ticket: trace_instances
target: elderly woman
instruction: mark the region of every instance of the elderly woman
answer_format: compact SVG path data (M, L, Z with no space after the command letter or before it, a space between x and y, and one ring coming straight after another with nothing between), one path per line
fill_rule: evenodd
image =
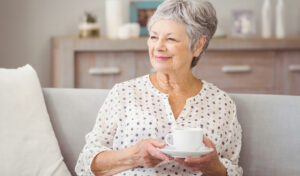
M86 143L79 157L76 168L77 175L126 175L130 176L175 175L205 175L209 176L242 175L242 169L238 166L238 162L241 145L241 128L236 116L236 108L234 103L226 93L204 80L200 80L193 76L191 68L195 66L200 57L207 47L210 40L215 32L217 25L216 13L212 5L208 2L200 0L166 0L158 8L148 23L148 27L150 34L148 41L149 53L151 63L157 72L125 82L116 84L111 90L100 110L94 128L86 137ZM166 147L165 138L175 127L183 127L202 128L204 132L203 144L214 150L210 153L197 157L173 158L158 150Z

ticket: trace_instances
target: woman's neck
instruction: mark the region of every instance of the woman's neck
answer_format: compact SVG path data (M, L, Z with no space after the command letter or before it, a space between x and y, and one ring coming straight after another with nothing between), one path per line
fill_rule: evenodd
M156 87L161 91L168 94L173 93L178 94L188 94L195 91L200 91L201 89L201 81L194 77L191 71L190 72L183 74L167 74L158 72L152 75L152 79ZM199 89L200 90L195 90L195 89Z

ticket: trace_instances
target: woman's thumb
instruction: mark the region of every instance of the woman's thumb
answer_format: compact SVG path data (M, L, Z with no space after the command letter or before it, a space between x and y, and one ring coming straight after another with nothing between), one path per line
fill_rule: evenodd
M215 148L215 147L214 143L208 138L209 137L203 136L203 142L205 145L206 146L210 148Z

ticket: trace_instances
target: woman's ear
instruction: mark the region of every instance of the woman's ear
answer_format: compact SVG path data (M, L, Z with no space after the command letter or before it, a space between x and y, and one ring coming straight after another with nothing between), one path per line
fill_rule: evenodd
M205 34L202 38L197 41L194 47L194 54L193 52L194 57L198 57L202 51L204 46L206 42L206 38Z

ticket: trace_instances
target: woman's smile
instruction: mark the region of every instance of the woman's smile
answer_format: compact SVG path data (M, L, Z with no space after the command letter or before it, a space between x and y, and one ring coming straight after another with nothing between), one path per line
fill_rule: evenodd
M167 60L171 59L171 57L163 56L155 56L155 59L158 61L167 61Z

